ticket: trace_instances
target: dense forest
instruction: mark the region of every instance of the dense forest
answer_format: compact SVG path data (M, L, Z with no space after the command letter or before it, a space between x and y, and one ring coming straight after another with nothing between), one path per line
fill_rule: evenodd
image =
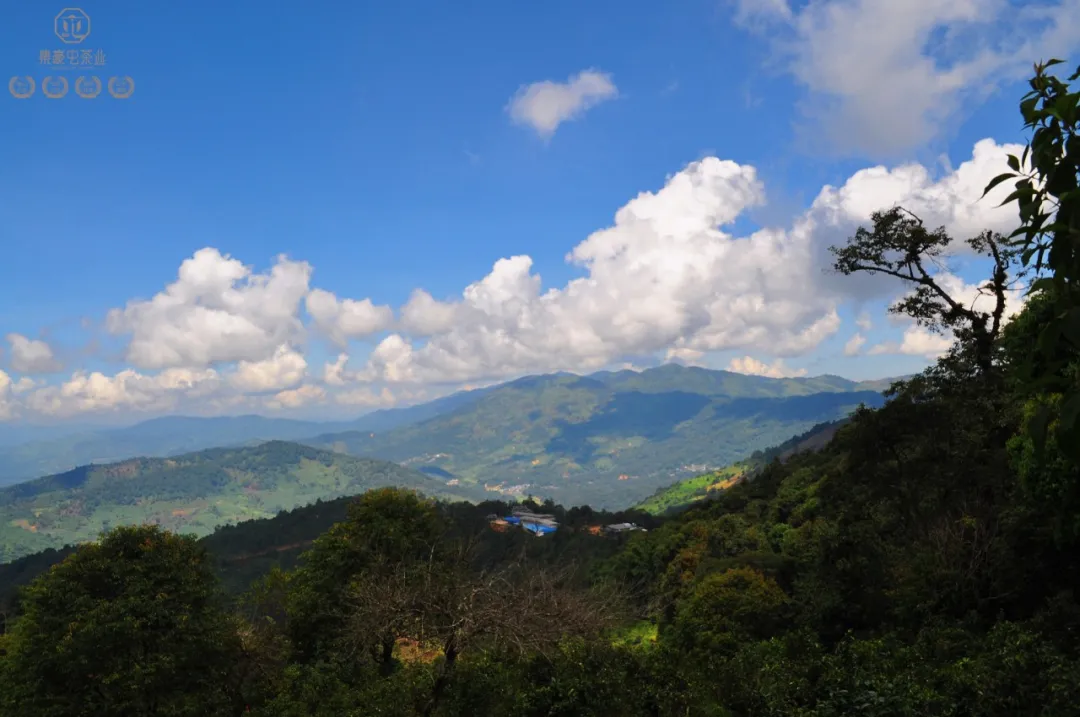
M381 489L358 496L288 569L271 569L234 600L226 596L206 544L150 526L113 528L98 542L82 546L21 590L0 643L0 714L23 717L111 716L572 715L996 716L1080 714L1080 269L1077 113L1080 96L1039 67L1021 107L1032 134L1030 147L995 183L1015 180L1021 227L1012 239L985 232L968 242L991 266L985 310L960 303L943 291L932 271L954 238L898 208L883 210L835 252L837 270L909 283L911 291L893 309L957 337L951 351L923 373L893 385L883 408L859 410L821 449L778 456L751 477L642 532L611 539L588 530L598 518L584 507L561 512L566 529L542 538L492 531L482 507L432 502L402 489ZM1006 293L1022 280L1030 290L1018 316L1005 315Z
M220 525L254 518L269 517L282 510L386 486L409 487L434 497L459 500L482 497L483 492L448 487L445 482L393 463L333 453L286 441L270 441L247 447L210 449L168 458L140 458L99 466L87 466L0 489L0 561L11 561L42 550L94 539L102 530L116 525L153 523L176 532L206 535Z

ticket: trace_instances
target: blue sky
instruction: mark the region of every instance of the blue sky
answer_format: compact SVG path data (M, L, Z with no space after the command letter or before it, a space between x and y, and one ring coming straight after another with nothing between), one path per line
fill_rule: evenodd
M680 360L720 368L870 378L918 370L930 355L900 351L907 327L889 323L880 311L897 289L846 289L820 271L784 269L758 287L731 266L768 267L758 229L781 231L773 260L814 263L857 219L827 220L821 201L811 239L797 231L825 185L844 186L861 168L923 165L930 173L914 194L855 186L844 206L972 200L947 182L985 137L996 143L965 178L996 170L1005 143L1023 141L1016 103L1035 52L1069 53L1079 35L1075 0L1053 3L1037 17L1021 4L971 0L961 10L933 8L940 3L819 0L811 6L693 0L684 2L380 3L265 4L238 0L228 3L83 3L92 31L79 45L65 45L53 32L62 4L10 3L0 30L0 64L8 77L32 77L39 89L27 99L2 96L0 182L0 338L0 416L10 421L129 420L170 410L345 415L528 373ZM132 77L132 97L43 97L45 76ZM107 64L86 71L40 65L41 50L103 49ZM205 248L196 290L179 289L171 301L142 305L177 280L181 264ZM696 209L706 218L724 216L732 253L691 254L722 240L686 220ZM985 208L941 211L941 221L960 230L1007 221ZM245 266L261 276L278 264L283 277L256 297L240 273L236 285L209 280ZM568 253L611 226L623 260L592 245L590 264L567 262ZM645 191L660 199L628 214L657 213L647 231L640 219L617 221L615 213ZM759 185L763 198L732 200L742 186ZM843 350L857 332L865 340L860 354ZM420 288L435 304L408 303ZM679 173L694 190L680 199ZM324 291L314 313L309 292ZM488 276L482 292L462 293Z

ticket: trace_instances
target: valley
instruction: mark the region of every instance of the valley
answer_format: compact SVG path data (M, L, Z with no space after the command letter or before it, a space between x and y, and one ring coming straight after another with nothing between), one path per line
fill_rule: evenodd
M621 509L680 479L722 468L822 423L844 417L861 404L876 407L884 403L879 384L861 384L834 377L803 379L773 379L670 365L639 372L600 373L584 377L565 375L530 377L499 386L477 400L454 411L386 432L352 431L315 437L303 442L331 451L382 458L498 496L542 496L563 504Z
M111 526L149 522L170 530L205 535L222 526L384 486L412 488L432 497L471 500L519 500L532 496L565 505L588 505L596 509L621 510L645 500L646 509L658 512L687 504L714 474L824 422L843 417L860 405L881 406L880 383L861 384L836 377L774 379L671 365L639 372L604 372L583 377L570 374L535 376L409 408L371 414L350 423L368 428L298 439L260 441L250 436L301 433L321 424L246 417L227 419L162 418L112 434L126 437L107 448L196 444L216 437L226 442L247 436L245 445L92 464L0 489L0 563L38 551L91 540ZM675 483L666 497L648 497ZM679 481L693 479L693 488Z
M233 449L214 449L168 458L133 459L113 464L85 467L0 489L0 563L42 550L95 539L103 531L118 525L152 523L177 532L207 535L219 526L251 519L272 517L280 511L362 492L371 488L390 486L415 489L433 497L465 499L476 497L467 487L455 490L424 474L388 462L336 454L293 443L271 441L257 446Z

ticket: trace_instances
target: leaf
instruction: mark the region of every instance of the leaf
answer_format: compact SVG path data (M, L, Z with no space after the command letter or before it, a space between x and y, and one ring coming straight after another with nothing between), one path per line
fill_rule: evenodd
M1011 203L1016 200L1030 195L1034 191L1026 187L1019 187L1006 197L997 207L1001 207ZM987 190L984 193L983 197L991 187L988 186Z
M1029 295L1032 294L1043 291L1051 291L1054 287L1054 280L1049 277L1042 277L1032 282L1027 292Z
M1036 350L1047 357L1053 354L1053 349L1057 342L1060 336L1060 322L1055 320L1046 325L1040 333L1036 343Z
M1061 328L1061 332L1071 343L1080 348L1080 307L1072 307L1060 318Z
M983 198L994 188L1006 180L1018 176L1015 172L1008 173L1004 173L996 176L987 184L982 195ZM1010 167L1012 163L1011 160L1015 160L1016 158L1010 155Z
M1066 396L1063 402L1060 413L1060 425L1068 429L1070 429L1077 424L1078 419L1080 419L1080 391L1074 391Z
M1061 451L1074 461L1080 460L1080 419L1080 392L1075 391L1066 395L1061 410L1060 419L1056 432L1057 445Z
M1044 456L1049 424L1051 417L1051 407L1044 403L1038 403L1027 423L1027 434L1033 444L1036 461L1041 463Z
M1020 172L1020 160L1014 155L1010 154L1007 158L1007 162L1009 167L1015 172Z

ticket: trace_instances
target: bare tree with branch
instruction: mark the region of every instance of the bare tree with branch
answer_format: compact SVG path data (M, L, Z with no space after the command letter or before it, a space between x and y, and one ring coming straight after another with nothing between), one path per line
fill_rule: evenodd
M523 654L549 654L564 638L594 636L623 618L625 601L620 591L608 588L584 590L572 588L572 567L556 571L530 568L526 563L518 563L488 571L476 571L473 545L463 544L441 555L434 553L428 562L362 576L350 588L347 634L356 651L375 642L391 650L396 639L403 637L438 646L442 655L424 714L432 714L444 695L459 657L465 652L480 647Z
M900 206L889 210L872 214L872 230L861 227L845 246L829 248L836 258L834 268L847 276L856 272L880 273L895 277L915 286L915 290L890 307L890 312L911 316L919 325L934 331L952 330L956 337L970 344L976 364L984 374L992 371L994 348L1002 326L1008 293L1022 278L1021 274L1012 275L1010 271L1015 259L1015 252L1004 237L987 230L965 242L976 252L992 260L991 278L979 287L979 295L993 298L993 309L989 312L981 311L953 296L942 286L937 272L948 270L943 261L944 253L953 240L942 227L929 231L918 216Z

